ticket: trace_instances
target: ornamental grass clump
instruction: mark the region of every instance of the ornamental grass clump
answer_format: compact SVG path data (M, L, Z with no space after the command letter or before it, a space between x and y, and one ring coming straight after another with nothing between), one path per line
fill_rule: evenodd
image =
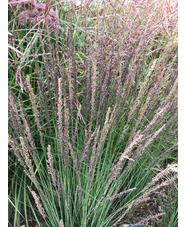
M9 65L9 70L14 76L9 81L9 127L10 173L12 178L18 177L12 173L18 168L21 181L16 183L22 186L17 192L17 186L10 186L9 199L16 209L10 213L15 215L13 223L18 225L22 224L29 226L31 220L39 226L54 227L59 226L70 227L103 226L107 227L120 226L128 222L134 222L145 223L162 217L166 213L159 210L153 211L145 216L134 220L134 212L141 204L148 203L156 194L168 186L176 183L178 178L176 161L167 165L168 158L176 156L177 142L177 56L177 6L176 1L171 3L164 1L113 1L93 4L88 0L77 7L71 2L65 5L57 1L56 7L59 17L59 25L53 32L37 23L29 35L25 34L12 44L14 48L10 49L10 58L17 63L15 68L13 63ZM17 51L24 51L24 57L18 56ZM16 81L17 67L20 73ZM23 67L26 62L30 63ZM11 22L9 30L11 32ZM16 220L18 214L20 218Z

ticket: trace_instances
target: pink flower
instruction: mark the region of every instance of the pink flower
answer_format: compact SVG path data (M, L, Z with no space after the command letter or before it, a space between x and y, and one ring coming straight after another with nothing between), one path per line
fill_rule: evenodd
M37 4L35 0L25 0L27 1L19 0L11 0L8 4L12 7L19 7L20 10L22 10L20 16L19 21L20 19L21 26L25 26L25 24L30 22L33 26L34 25L43 19L45 19L45 16L46 4L44 3ZM46 17L46 23L49 28L53 30L60 28L59 24L59 20L56 13L53 9L50 9Z

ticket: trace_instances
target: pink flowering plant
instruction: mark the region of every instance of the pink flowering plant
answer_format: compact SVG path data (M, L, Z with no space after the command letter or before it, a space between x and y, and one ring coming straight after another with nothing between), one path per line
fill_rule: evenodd
M19 0L10 0L9 2L9 6L12 8L19 9L21 12L19 18L20 23L23 28L25 25L26 24L31 23L32 26L43 20L46 20L46 23L48 27L52 30L59 29L59 19L55 11L51 8L48 11L48 7L46 3L42 3L38 4L37 5L36 0L25 0L27 1Z

